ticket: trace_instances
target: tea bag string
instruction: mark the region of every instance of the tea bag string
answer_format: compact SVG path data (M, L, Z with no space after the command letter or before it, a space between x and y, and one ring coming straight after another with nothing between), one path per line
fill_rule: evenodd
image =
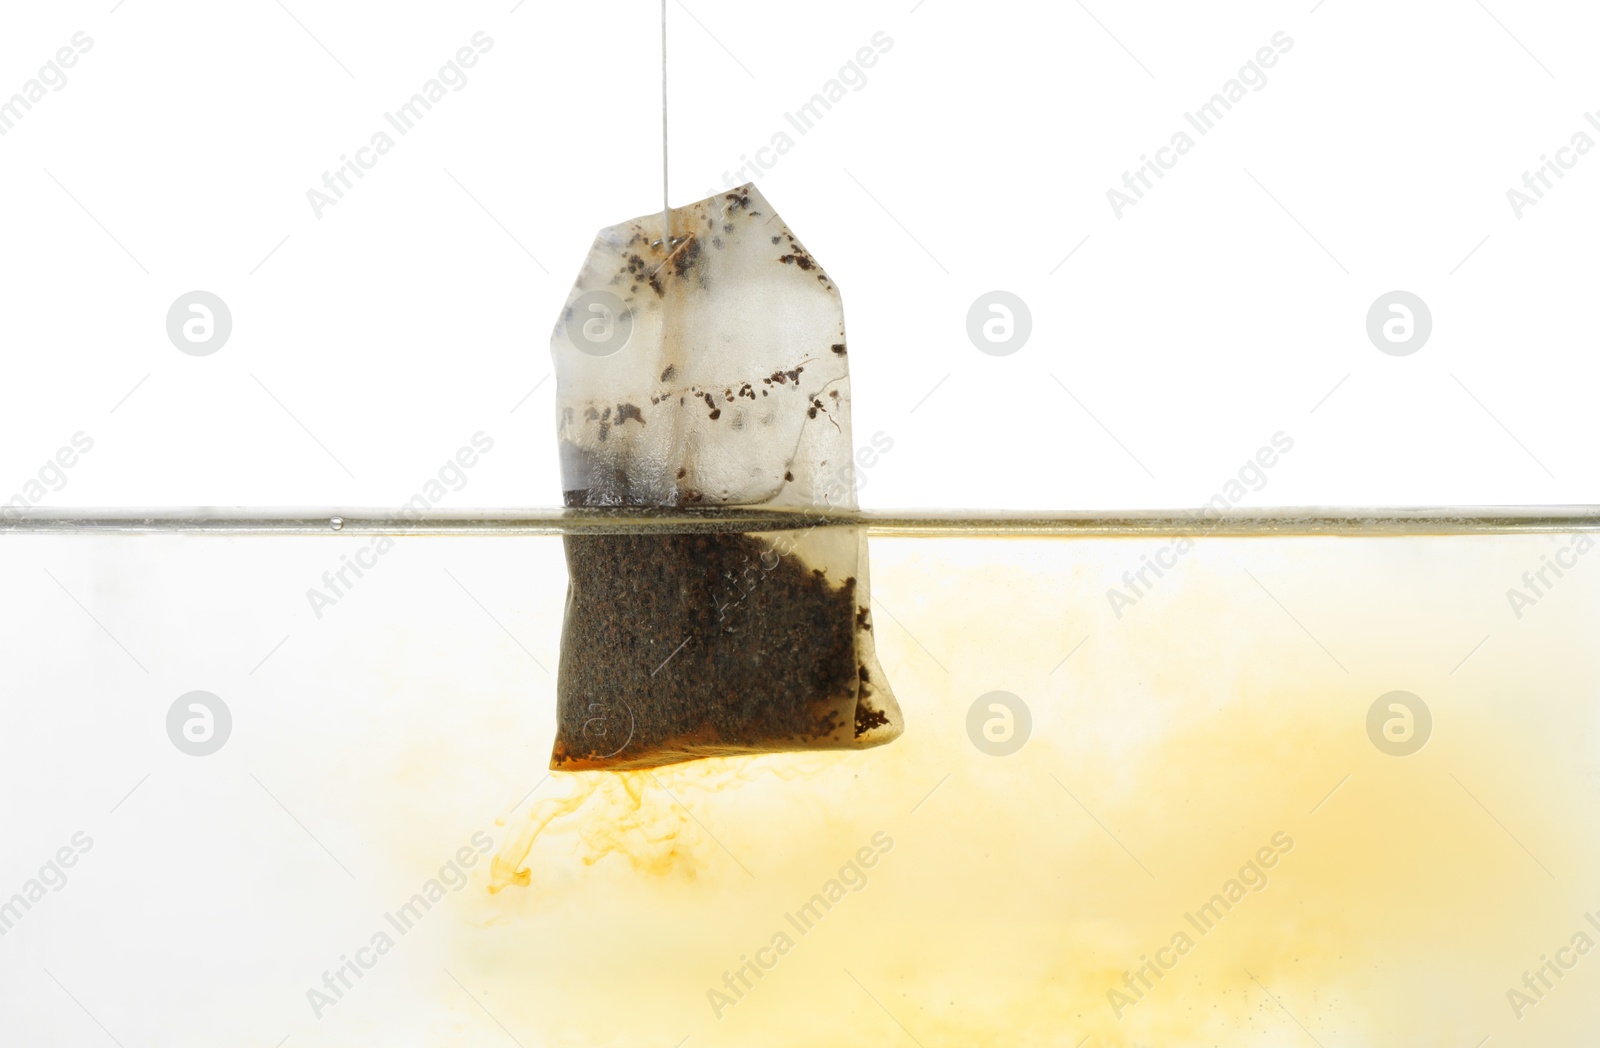
M667 92L667 0L661 0L662 129L663 179L663 207L662 211L663 225L662 247L664 254L670 254L670 239L668 185L668 115Z

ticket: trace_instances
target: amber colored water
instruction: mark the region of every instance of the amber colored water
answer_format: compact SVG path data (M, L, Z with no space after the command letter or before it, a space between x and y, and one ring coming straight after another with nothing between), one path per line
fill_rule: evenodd
M884 1046L1593 1048L1600 1017L1600 527L1584 519L1305 520L1182 543L1159 522L1030 522L1008 538L953 519L868 524L876 649L905 714L905 735L873 751L730 758L629 773L548 774L566 574L558 519L380 539L382 521L346 520L351 532L0 535L0 636L6 705L6 899L81 829L94 847L0 942L4 1025L47 1043L303 1046ZM212 693L232 711L232 736L211 756L182 753L168 737L170 709L194 688ZM997 750L1005 702L1027 711L1032 727ZM336 599L310 601L344 571Z
M556 775L499 821L494 860L456 910L441 962L478 1000L456 999L458 1043L497 1043L484 1011L526 1045L1071 1045L1439 1046L1592 1044L1600 1006L1600 902L1600 553L1584 552L1517 617L1505 592L1573 542L1573 536L1511 534L1445 537L1209 539L1184 552L1117 615L1106 593L1172 539L873 539L871 551L879 653L907 715L905 737L877 751L706 761L640 773ZM1368 708L1395 689L1417 695L1433 717L1427 744L1409 757L1383 753L1367 732ZM982 753L967 732L969 707L997 689L1019 697L1032 715L1031 735L1013 755Z

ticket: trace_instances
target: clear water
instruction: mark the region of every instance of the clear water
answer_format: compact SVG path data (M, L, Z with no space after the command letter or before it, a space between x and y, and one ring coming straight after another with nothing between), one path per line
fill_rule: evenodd
M16 892L78 830L94 841L67 877L0 939L7 1024L65 1044L104 1038L61 988L125 1044L352 1045L1099 1045L1585 1045L1600 1017L1600 791L1600 557L1591 535L1507 530L1469 535L1209 537L1179 552L1174 536L873 537L871 565L879 655L906 714L906 735L877 751L708 761L631 774L547 775L565 572L558 537L403 538L380 553L373 537L9 537L0 544L8 723L0 769L7 814L0 892ZM166 736L167 708L192 688L223 697L234 719L227 745L206 758L182 755ZM348 559L372 565L334 592L325 583Z

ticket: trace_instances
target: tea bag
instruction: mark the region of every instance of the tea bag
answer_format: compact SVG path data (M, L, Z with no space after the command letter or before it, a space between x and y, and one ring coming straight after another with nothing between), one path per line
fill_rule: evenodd
M552 335L564 501L569 506L674 510L727 507L793 510L855 508L847 355L840 295L830 279L752 185L671 211L664 238L662 214L647 216L600 231ZM819 522L818 526L759 533L693 532L568 536L565 541L570 576L558 679L558 722L551 767L558 770L647 767L708 756L874 746L899 736L903 719L874 653L864 533Z

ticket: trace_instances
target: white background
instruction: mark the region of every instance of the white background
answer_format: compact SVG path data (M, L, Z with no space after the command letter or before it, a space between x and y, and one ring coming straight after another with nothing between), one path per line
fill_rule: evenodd
M1587 418L1594 375L1589 249L1600 164L1586 157L1519 219L1505 193L1580 129L1593 104L1593 14L1580 4L1451 2L1185 5L911 2L789 5L670 4L673 203L705 196L781 130L795 140L758 183L844 292L859 444L882 430L895 447L863 480L867 508L1093 508L1198 506L1280 429L1295 445L1244 505L1544 504L1593 502ZM658 9L651 2L386 4L108 0L11 7L0 42L0 96L18 90L79 30L94 41L67 77L0 139L0 197L3 201L0 501L13 496L79 430L95 443L42 505L398 506L479 429L497 443L445 508L558 505L548 333L596 229L661 207ZM494 41L469 78L319 219L306 195L479 30ZM1281 30L1294 46L1146 198L1117 218L1106 195ZM220 294L233 312L229 342L207 358L179 354L165 333L168 306L194 288ZM1428 344L1406 358L1380 354L1364 333L1368 306L1396 288L1422 296L1434 316ZM968 306L994 288L1020 294L1032 311L1031 339L1007 358L978 353L965 332ZM893 42L865 79L804 136L785 121L881 31Z
M866 475L859 499L869 509L1190 507L1212 498L1279 431L1294 442L1243 505L1591 504L1593 235L1600 161L1588 155L1519 219L1506 196L1597 108L1594 11L1578 3L1302 1L1296 4L670 2L672 203L718 191L779 131L796 139L758 183L844 293L859 445L881 431L894 446ZM50 475L40 506L400 506L481 430L495 442L442 509L558 505L548 334L597 229L660 208L659 10L650 0L411 3L100 1L9 6L0 27L0 104L82 31L94 45L0 140L0 503ZM440 957L495 956L441 918L326 1022L313 1017L305 992L462 843L546 782L565 572L556 540L407 538L327 609L307 602L371 538L0 537L0 899L8 898L81 828L95 849L2 943L0 1032L52 1044L327 1044L427 1042L424 1023L461 1030L462 1043L501 1043L501 1018L531 1047L554 1010L484 998L486 978L443 979ZM872 803L913 813L951 757L961 771L937 800L967 807L1001 849L1034 846L1019 817L1084 820L1068 802L983 810L996 767L969 745L963 719L974 698L1004 688L1035 706L1038 739L1007 772L1050 792L1066 782L1134 844L1144 828L1047 744L1082 741L1129 709L1203 715L1212 693L1345 718L1315 756L1375 761L1362 725L1374 697L1412 688L1439 711L1440 742L1407 772L1474 783L1484 800L1452 799L1517 864L1497 918L1531 904L1594 907L1557 844L1588 847L1588 823L1540 802L1593 791L1593 583L1570 580L1522 617L1504 593L1566 536L1392 545L1211 547L1131 610L1103 598L1146 547L1122 542L970 552L944 575L910 539L872 543L884 669L906 704L907 737L861 761ZM316 216L306 194L481 30L493 48L339 203ZM1106 194L1281 31L1294 45L1151 192L1118 218ZM227 747L199 761L168 741L167 711L192 689L218 694L235 717ZM1432 337L1409 357L1380 353L1365 333L1373 300L1403 288L1431 307ZM169 306L197 288L226 300L234 330L212 356L179 353L165 331ZM980 353L966 333L973 300L999 288L1029 304L1032 335L1012 356ZM808 134L786 121L881 32L893 45ZM1305 819L1338 778L1283 789L1289 759L1237 799L1246 813L1283 804ZM1516 1029L1494 980L1455 1013L1466 1045ZM1538 763L1471 748L1445 730L1481 706L1495 738L1537 738ZM648 1044L715 1043L696 985ZM1563 914L1493 956L1510 979L1571 930ZM1312 988L1284 999L1331 1046L1339 1029ZM1549 1046L1554 1013L1593 1029L1578 987L1527 1042ZM907 832L990 862L944 821ZM751 795L731 794L762 831L788 829ZM81 432L94 446L61 474L46 465ZM848 984L868 1039L896 1035ZM746 948L742 929L690 975ZM861 975L899 1009L886 969ZM1524 849L1562 870L1556 890ZM1354 762L1353 798L1378 780ZM904 886L938 887L907 861ZM1275 1043L1304 1043L1281 1018Z

